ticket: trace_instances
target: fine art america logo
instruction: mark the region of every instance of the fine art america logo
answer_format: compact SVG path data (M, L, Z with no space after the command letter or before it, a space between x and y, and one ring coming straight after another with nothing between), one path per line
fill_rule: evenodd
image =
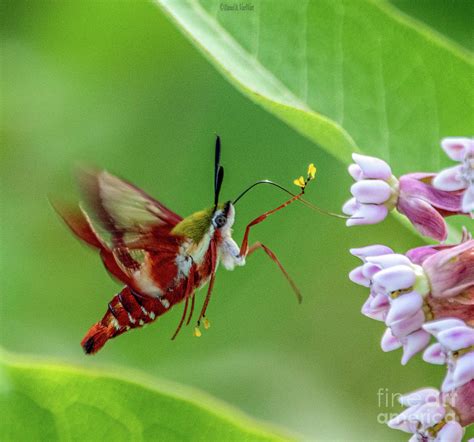
M381 424L386 424L392 419L398 416L401 412L393 412L393 410L400 407L399 400L403 394L390 392L388 388L379 388L377 392L377 397L378 407L380 411L377 415L377 422ZM432 408L426 407L425 414L420 407L410 414L406 409L404 412L404 420L407 424L411 424L415 427L419 424L420 420L424 421L433 420L433 422L456 420L454 412L452 410L448 412L442 411L439 415L434 412ZM418 394L414 392L410 394L410 399L405 406L410 407L424 402L426 404L431 403L434 405L438 403L439 399L438 393L434 394L434 392L432 397Z
M251 3L247 3L239 2L241 3L234 2L236 3L221 3L220 6L220 10L226 12L230 12L241 11L245 12L254 11L254 5Z

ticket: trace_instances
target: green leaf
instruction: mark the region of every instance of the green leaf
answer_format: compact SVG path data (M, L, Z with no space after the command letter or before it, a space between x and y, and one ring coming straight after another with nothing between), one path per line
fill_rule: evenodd
M57 440L118 441L164 440L169 441L201 440L252 441L278 441L289 440L264 428L227 406L205 397L200 393L177 386L141 379L142 375L132 372L125 377L110 373L94 371L62 365L33 362L13 362L8 358L0 370L0 399L2 414L0 425L0 437L2 441L53 441Z
M406 14L419 20L468 49L472 51L474 47L472 20L474 13L474 2L466 1L458 1L448 2L445 0L390 0L391 3Z
M250 2L254 11L222 11L222 6L237 4L218 0L157 0L162 7L233 84L254 100L337 157L349 162L349 154L359 146L363 151L384 157L396 167L405 170L439 168L445 157L438 145L441 137L451 135L469 135L473 129L474 91L471 86L472 64L469 54L420 23L411 20L383 1L322 0L294 2L290 0Z
M440 139L446 136L467 136L473 132L474 90L472 86L473 64L471 54L426 26L406 16L384 1L365 1L343 0L223 2L219 0L156 0L161 7L232 84L253 100L345 163L350 163L350 153L358 151L381 157L390 163L396 175L414 171L437 171L451 163L439 146ZM225 5L238 7L249 4L254 10L225 10Z

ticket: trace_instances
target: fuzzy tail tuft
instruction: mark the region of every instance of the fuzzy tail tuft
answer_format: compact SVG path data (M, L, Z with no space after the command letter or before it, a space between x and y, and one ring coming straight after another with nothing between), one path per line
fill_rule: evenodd
M83 339L81 345L86 355L87 354L93 354L100 350L105 344L113 335L110 329L99 322L92 326L91 328Z

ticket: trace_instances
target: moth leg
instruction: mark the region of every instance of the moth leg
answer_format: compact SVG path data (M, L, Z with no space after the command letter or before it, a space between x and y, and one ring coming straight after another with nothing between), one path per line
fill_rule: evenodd
M194 296L193 292L194 286L194 278L195 268L192 266L189 271L184 295L185 303L183 313L179 323L176 330L171 339L174 340L178 334L181 329L186 317L188 306L189 301L189 297L192 297L191 315L194 307ZM189 318L188 321L189 323Z
M213 272L210 279L206 296L205 300L198 319L197 323L197 327L201 326L200 325L201 319L205 317L207 308L210 300L214 284L215 278L215 273Z
M244 256L244 257L248 255L248 241L250 229L251 227L260 223L266 219L270 215L284 208L293 202L299 199L303 196L303 191L288 200L284 203L277 207L264 213L249 223L246 228L240 249L240 256Z
M188 307L189 298L186 298L185 301L184 309L179 323L171 339L172 340L174 340L178 334L181 329L185 319Z
M302 301L302 297L301 293L299 289L294 282L276 256L269 248L260 242L255 242L252 246L248 248L246 256L248 256L258 249L263 249L263 250L273 262L275 262L291 286L296 296L299 303L303 302Z
M189 325L190 322L192 318L194 310L195 302L195 297L194 293L191 297L191 306L187 321L186 322L186 326Z
M205 316L206 312L211 296L214 284L215 278L215 274L217 266L217 250L215 242L211 241L210 247L211 257L210 256L211 262L211 274L210 278L207 292L205 300L198 319L197 324L199 328L201 319Z

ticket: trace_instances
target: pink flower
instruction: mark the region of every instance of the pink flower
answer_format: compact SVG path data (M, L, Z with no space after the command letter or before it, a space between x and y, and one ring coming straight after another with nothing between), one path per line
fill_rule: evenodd
M447 364L447 373L442 386L442 392L448 392L458 388L465 384L474 380L474 329L466 325L463 321L456 319L445 319L428 323L423 326L423 329L435 336L438 342L428 347L423 354L423 359L427 362L435 364ZM474 396L473 399L473 408L474 406Z
M415 391L400 398L400 403L408 408L387 423L389 427L413 434L409 442L422 441L431 441L460 442L464 433L464 427L472 423L472 393L472 387L469 383L448 395L444 394L433 388L426 388Z
M387 328L383 336L382 335L381 346L382 350L386 352L392 351L403 347L403 353L401 363L402 365L406 365L411 358L425 348L428 344L430 340L429 334L423 330L419 329L407 335L399 337L394 336L391 328Z
M378 245L357 249L351 249L351 253L362 259L363 264L352 271L349 276L351 280L366 287L370 287L370 294L362 308L362 313L367 316L380 321L384 321L388 328L383 336L381 345L384 351L390 351L403 347L402 365L406 364L410 358L428 345L431 336L425 331L421 327L425 321L424 304L423 294L428 293L421 267L412 264L406 256L394 253L387 247ZM393 293L403 291L405 293L398 295ZM381 253L371 257L371 253ZM416 292L415 286L421 291Z
M375 245L351 250L352 254L362 260L362 264L351 271L348 277L354 282L369 289L369 295L362 308L362 314L384 323L387 327L381 341L382 350L387 351L403 348L402 365L406 364L413 356L424 349L423 360L433 364L446 365L447 372L440 390L426 388L402 397L399 401L408 408L389 422L389 426L412 434L410 442L423 441L460 442L464 434L464 428L474 422L474 241L464 228L462 242L456 245L439 244L415 248L402 255L383 245ZM349 165L349 172L355 181L351 188L352 198L343 205L343 212L351 216L346 222L348 226L377 223L382 221L390 211L395 210L405 215L420 233L441 241L447 238L446 217L459 214L474 216L474 159L474 139L462 138L445 138L441 145L450 158L462 163L438 173L412 173L396 178L387 163L380 159L353 153L354 164ZM429 345L433 336L438 342Z
M363 224L374 224L382 221L387 216L388 212L394 208L398 195L398 180L393 176L389 165L382 160L374 157L357 154L351 156L356 163L349 166L349 172L356 182L351 188L353 198L346 202L343 207L343 212L352 217L346 221L348 226Z
M442 147L450 158L462 164L444 170L437 174L433 181L433 186L438 189L445 191L463 191L462 206L462 210L467 213L474 211L474 139L456 137L443 139L441 143Z
M438 298L453 297L474 288L474 240L470 240L450 248L445 248L425 259L422 266L427 277L430 282L431 292L432 296Z
M364 263L350 272L349 278L354 282L370 289L369 296L362 308L362 313L370 318L385 322L387 329L382 338L381 346L384 351L390 351L403 347L402 365L405 365L411 357L426 347L430 340L430 334L422 327L427 321L453 316L474 324L474 242L466 235L465 242L458 245L427 246L409 251L408 256L394 253L387 247L380 245L351 250L352 254L359 257ZM372 252L379 255L371 256Z
M420 233L438 240L445 240L447 236L447 226L444 218L448 216L467 213L466 206L474 205L474 151L471 144L469 154L464 154L463 166L457 166L456 172L449 172L450 182L456 177L456 186L447 184L442 171L439 175L432 173L415 173L404 175L397 179L392 173L390 166L382 160L377 158L353 153L354 164L349 165L349 172L356 182L352 185L351 190L353 197L344 204L342 211L351 217L346 223L349 226L378 223L384 220L389 212L396 209L407 217ZM438 185L434 186L435 180Z

